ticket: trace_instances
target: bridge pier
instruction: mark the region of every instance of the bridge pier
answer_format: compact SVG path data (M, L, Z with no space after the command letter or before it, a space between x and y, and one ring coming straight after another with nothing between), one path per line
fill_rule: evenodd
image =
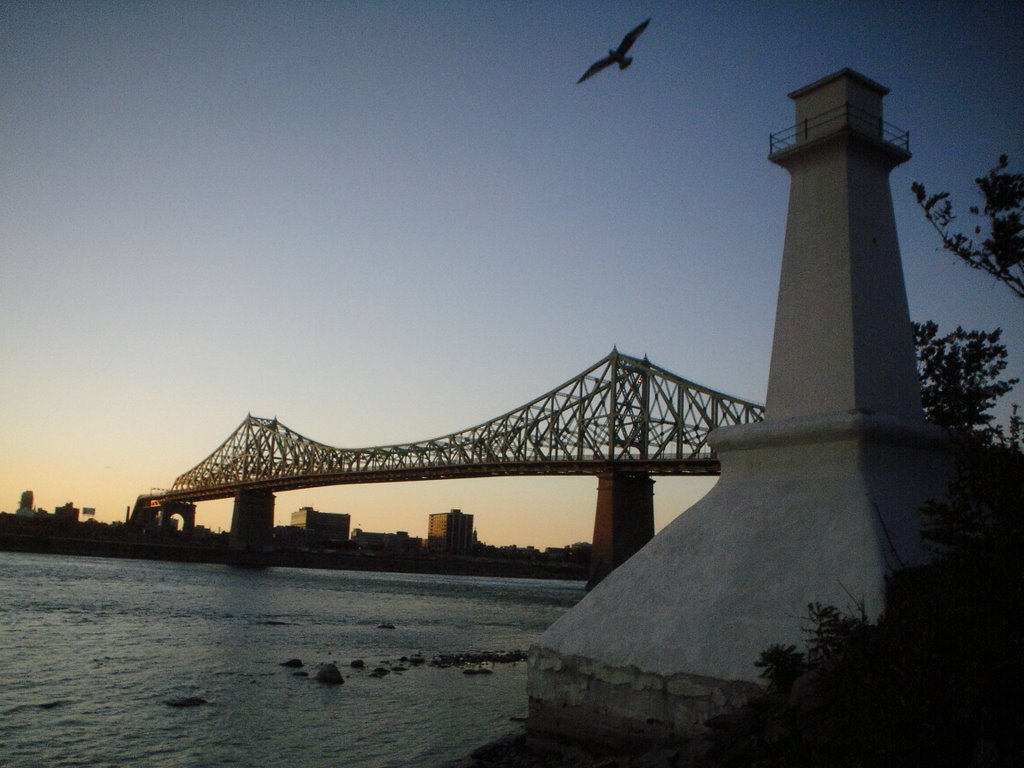
M592 588L644 546L654 536L653 481L647 472L634 472L609 471L598 475L598 492L588 588Z
M272 541L274 514L274 494L268 491L250 490L243 490L235 497L229 541L230 548L234 550L253 552L265 552Z
M171 524L171 520L174 515L180 516L182 520L182 532L186 534L190 534L194 531L195 525L195 519L196 505L190 502L174 501L164 501L160 508L159 517L159 524L161 528L169 528Z
M126 522L127 525L136 529L147 529L158 522L160 518L160 511L159 506L137 505Z

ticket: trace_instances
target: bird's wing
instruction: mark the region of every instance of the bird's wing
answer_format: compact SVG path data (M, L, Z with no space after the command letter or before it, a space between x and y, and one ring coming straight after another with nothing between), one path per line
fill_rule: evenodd
M650 22L650 17L625 36L617 49L616 54L623 57L628 51L637 39L645 30Z
M615 62L614 61L613 57L609 56L599 60L590 66L588 69L577 82L577 84L581 83L610 65Z

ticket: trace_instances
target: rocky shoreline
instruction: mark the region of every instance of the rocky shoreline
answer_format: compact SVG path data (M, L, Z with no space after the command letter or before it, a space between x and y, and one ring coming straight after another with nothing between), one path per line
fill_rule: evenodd
M590 745L582 745L568 740L529 733L526 729L526 718L512 717L509 722L521 724L515 732L478 748L468 756L445 763L441 768L680 768L697 764L689 761L693 750L663 746L629 751L616 751ZM467 675L490 674L495 665L508 664L513 665L527 661L527 652L520 650L504 651L475 651L437 654L429 659L420 654L383 660L375 667L361 658L345 662L307 663L296 657L279 662L278 666L288 670L292 676L306 678L326 686L343 686L348 675L343 670L378 678L426 667L440 669L457 668ZM172 707L198 706L207 702L201 698L168 700L164 703ZM380 624L379 629L390 629L392 625Z

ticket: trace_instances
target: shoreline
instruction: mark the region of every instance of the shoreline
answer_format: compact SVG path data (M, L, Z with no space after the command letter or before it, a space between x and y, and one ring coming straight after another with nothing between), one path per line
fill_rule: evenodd
M497 577L554 580L585 581L588 574L581 567L466 556L434 557L413 557L282 551L260 553L246 552L219 547L189 545L161 542L85 538L63 535L58 532L34 533L19 533L4 531L0 533L0 551L92 557L102 557L192 563L221 564L242 567L281 567L334 570Z

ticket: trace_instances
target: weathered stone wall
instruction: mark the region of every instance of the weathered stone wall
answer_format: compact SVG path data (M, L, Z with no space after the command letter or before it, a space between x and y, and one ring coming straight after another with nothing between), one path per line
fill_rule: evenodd
M614 747L632 743L671 741L704 731L703 721L725 709L740 706L763 691L760 685L743 681L724 681L683 673L661 675L642 671L634 666L617 668L586 657L565 656L534 645L529 654L529 677L531 722L543 721L543 731L573 735L587 733L589 739Z

